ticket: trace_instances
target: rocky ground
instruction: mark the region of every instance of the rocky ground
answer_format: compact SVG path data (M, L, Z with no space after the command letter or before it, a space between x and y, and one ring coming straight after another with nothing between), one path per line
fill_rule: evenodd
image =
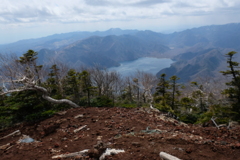
M184 160L235 160L240 159L240 127L236 126L230 129L224 128L217 129L216 127L204 127L192 125L187 125L165 116L163 114L144 108L127 109L123 108L78 108L61 112L46 120L33 124L22 124L17 126L0 132L0 150L1 160L37 160L58 159L64 159L57 156L64 154L69 156L65 159L98 159L105 150L107 148L124 150L124 152L106 157L105 159L119 160L160 160L159 152L165 152ZM83 155L72 156L68 154L82 151L88 149ZM15 132L12 136L8 134Z

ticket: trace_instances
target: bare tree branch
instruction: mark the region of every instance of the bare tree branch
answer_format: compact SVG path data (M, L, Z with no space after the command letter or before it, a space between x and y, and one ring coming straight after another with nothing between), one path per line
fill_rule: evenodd
M65 103L73 107L79 107L78 105L71 101L67 99L63 99L57 100L52 98L48 96L48 92L47 89L38 85L37 86L38 82L42 76L41 70L37 71L36 70L35 66L32 66L28 64L23 64L19 62L15 56L4 55L0 55L0 73L1 77L0 78L3 85L3 89L0 91L0 95L5 95L11 93L25 91L30 90L34 90L42 94L42 97L52 103L58 104Z

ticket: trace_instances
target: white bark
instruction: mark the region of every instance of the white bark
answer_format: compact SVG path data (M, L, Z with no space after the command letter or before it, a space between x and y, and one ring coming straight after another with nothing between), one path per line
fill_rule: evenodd
M107 148L105 152L106 153L104 153L100 156L99 160L105 160L106 156L108 156L120 153L124 153L125 151L124 150L112 149Z
M164 160L180 160L180 159L176 157L164 152L160 152L160 154L159 154L161 159Z
M3 83L3 88L0 93L0 95L3 95L11 93L24 91L29 90L34 90L38 92L42 93L42 97L50 102L58 104L65 103L73 107L79 107L78 105L71 101L67 99L56 100L48 96L48 91L44 87L38 86L38 84L41 80L43 77L43 71L36 71L36 68L30 62L25 64L20 63L17 57L16 56L6 55L2 55L0 53L0 78L2 85Z
M10 145L12 144L8 143L5 145L0 146L0 150L6 150L10 147L12 146Z
M3 139L7 138L11 136L21 135L21 134L20 130L17 130L5 136L0 138L0 140Z
M79 128L74 130L74 133L76 133L83 129L87 127L87 125L85 125Z
M46 89L43 87L35 85L34 82L28 82L26 86L16 89L6 91L0 94L1 95L3 95L11 93L24 91L29 90L34 90L40 92L42 92L42 97L46 100L52 103L58 104L65 103L75 108L80 107L77 104L67 99L59 99L61 100L54 99L48 96L47 93L48 95L47 89Z
M88 149L85 149L85 150L77 152L67 154L57 155L52 157L52 159L66 158L73 157L81 155L81 156L88 152Z
M57 100L50 97L46 95L43 95L42 97L50 102L57 104L65 103L75 108L79 107L77 104L67 99L63 99Z

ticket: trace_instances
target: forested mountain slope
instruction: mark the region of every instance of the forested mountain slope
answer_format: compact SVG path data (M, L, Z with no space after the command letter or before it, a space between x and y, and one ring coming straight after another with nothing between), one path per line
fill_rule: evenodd
M39 63L46 63L53 60L60 61L67 64L71 67L88 66L92 66L97 64L107 68L120 65L119 62L135 60L142 57L172 58L177 62L170 67L170 68L162 70L158 75L164 72L170 76L174 74L178 75L184 81L194 79L199 76L205 76L214 77L225 63L224 54L231 50L240 51L240 24L228 24L224 25L217 25L207 26L185 30L180 32L176 32L169 34L164 34L151 31L148 30L144 31L130 30L112 29L102 32L76 32L60 34L50 36L37 39L24 40L6 45L0 45L0 51L3 53L7 53L14 52L20 55L29 49L33 49L39 52Z
M82 65L91 66L95 64L98 64L102 66L107 67L118 66L119 62L126 61L131 61L141 57L154 56L165 52L169 50L169 48L157 42L149 42L131 35L123 35L121 36L110 36L102 37L94 36L71 44L60 50L56 51L56 54L49 54L54 51L47 50L43 50L39 51L40 59L46 57L53 56L57 59L66 62L66 63L71 62L72 66Z

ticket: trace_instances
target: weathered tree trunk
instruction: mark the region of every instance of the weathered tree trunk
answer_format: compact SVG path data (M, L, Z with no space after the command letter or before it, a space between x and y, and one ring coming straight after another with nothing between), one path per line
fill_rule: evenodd
M47 93L47 89L44 88L36 85L34 85L33 88L34 89L38 91L44 92L43 93L42 97L50 102L57 104L66 103L71 106L75 108L79 107L77 104L67 99L63 99L57 100L52 98L47 95L48 91Z
M79 107L80 106L70 100L66 99L63 99L57 100L50 97L48 95L47 89L46 89L43 87L35 85L29 84L31 85L26 86L23 88L16 89L14 90L10 90L0 94L0 95L4 95L9 93L18 92L29 90L34 90L42 93L42 97L48 101L52 103L58 104L65 103L75 108Z
M77 104L67 99L63 99L57 100L50 97L46 95L41 96L48 101L53 103L58 104L65 103L75 108L79 107Z
M180 160L180 159L171 155L164 152L160 152L160 158L163 160Z
M21 135L21 134L20 130L17 130L5 136L0 138L0 140L3 139L7 138L11 136Z
M81 156L88 152L88 149L78 152L71 153L67 154L57 155L52 157L52 159L66 158L73 157L81 155Z

